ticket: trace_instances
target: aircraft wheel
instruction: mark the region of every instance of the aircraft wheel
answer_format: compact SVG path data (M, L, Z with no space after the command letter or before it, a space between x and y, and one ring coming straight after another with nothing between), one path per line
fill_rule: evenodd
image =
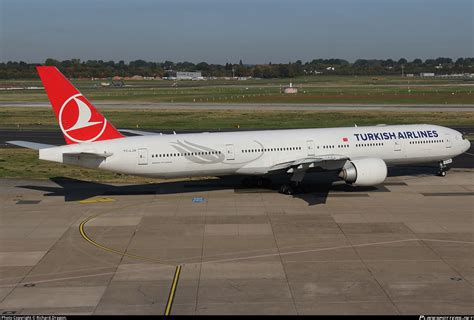
M443 162L439 162L439 170L437 174L437 175L441 177L445 177L447 173L447 172L450 168L446 166Z
M285 194L287 185L281 185L279 191L279 193L284 194Z
M280 188L279 192L283 194L290 195L292 195L294 191L293 192L293 188L289 185L287 184L283 184Z

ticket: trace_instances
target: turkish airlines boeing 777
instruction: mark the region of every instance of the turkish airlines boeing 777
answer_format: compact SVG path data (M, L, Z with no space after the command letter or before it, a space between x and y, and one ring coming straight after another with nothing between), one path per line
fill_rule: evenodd
M280 191L287 194L293 193L294 186L300 183L308 171L335 170L346 183L358 186L370 186L382 183L387 177L387 165L410 164L437 161L440 167L439 175L444 176L453 157L458 156L470 148L470 142L458 132L449 128L429 124L311 129L304 129L164 135L133 130L138 136L125 137L97 111L94 107L55 67L42 66L37 68L67 144L62 146L56 146L23 141L8 141L12 144L38 150L40 159L90 168L95 168L133 175L162 178L201 176L247 175L265 177L277 172L287 172L290 182L281 186Z

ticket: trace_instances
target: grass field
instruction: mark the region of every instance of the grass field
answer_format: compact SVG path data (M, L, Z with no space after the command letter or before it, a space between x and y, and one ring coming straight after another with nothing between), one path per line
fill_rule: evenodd
M243 129L248 128L254 129L263 128L296 128L329 127L361 125L394 124L427 123L451 126L472 125L474 121L474 112L420 112L414 111L408 112L386 111L280 111L268 110L264 111L258 110L253 111L243 110L215 110L209 111L138 109L129 110L125 109L104 109L102 114L118 128L161 129L226 129L239 127ZM9 108L1 107L0 112L0 128L37 129L57 129L57 122L51 109L47 107L23 108Z
M360 77L342 76L338 77L324 76L316 76L291 79L268 79L240 81L224 80L196 81L180 81L176 82L160 80L140 81L127 81L125 88L95 87L102 81L80 80L73 81L83 94L94 101L150 102L159 103L318 103L345 103L392 104L474 104L474 98L473 94L474 82L469 81L442 79L432 79L389 77ZM47 96L41 88L34 90L0 90L0 103L23 101L47 102ZM0 88L12 87L21 88L31 86L41 86L41 82L32 80L20 81L12 81L2 80L0 84ZM300 91L296 94L282 94L282 88L291 81Z

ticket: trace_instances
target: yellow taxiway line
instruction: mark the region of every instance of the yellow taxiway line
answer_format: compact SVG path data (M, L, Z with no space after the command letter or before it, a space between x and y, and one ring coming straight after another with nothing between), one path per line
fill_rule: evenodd
M176 268L172 284L169 295L167 304L166 306L164 315L167 316L169 316L171 312L172 305L174 300L174 298L176 291L177 285L178 283L181 270L181 265L178 265Z
M166 263L157 259L131 254L114 249L103 245L90 238L85 231L84 226L90 221L96 218L99 215L94 215L96 216L91 216L82 221L79 226L79 231L83 239L90 243L96 247L105 251L127 257L140 260L156 263L167 265L171 265L173 264Z
M114 249L101 244L89 237L85 231L85 225L92 220L98 217L100 214L91 216L82 221L79 226L79 231L83 239L98 248L107 252L130 258L151 262L166 265L172 265L159 260L142 256L131 254ZM173 303L182 267L181 265L177 265L175 271L174 276L169 295L164 314L167 316L171 314L171 310Z

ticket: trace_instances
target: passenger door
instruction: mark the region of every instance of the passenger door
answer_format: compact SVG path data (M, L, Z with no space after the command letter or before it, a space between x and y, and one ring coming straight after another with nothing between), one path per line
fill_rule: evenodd
M307 155L310 156L314 156L315 154L315 148L314 141L312 140L308 140L307 143Z
M138 165L147 165L148 163L148 150L145 148L141 148L139 149L138 150Z
M446 148L451 148L452 146L451 135L448 133L446 133L445 136L445 144Z
M227 144L226 147L226 159L229 160L235 160L234 144Z
M394 143L394 151L401 151L402 149L402 144L400 140L395 140Z

